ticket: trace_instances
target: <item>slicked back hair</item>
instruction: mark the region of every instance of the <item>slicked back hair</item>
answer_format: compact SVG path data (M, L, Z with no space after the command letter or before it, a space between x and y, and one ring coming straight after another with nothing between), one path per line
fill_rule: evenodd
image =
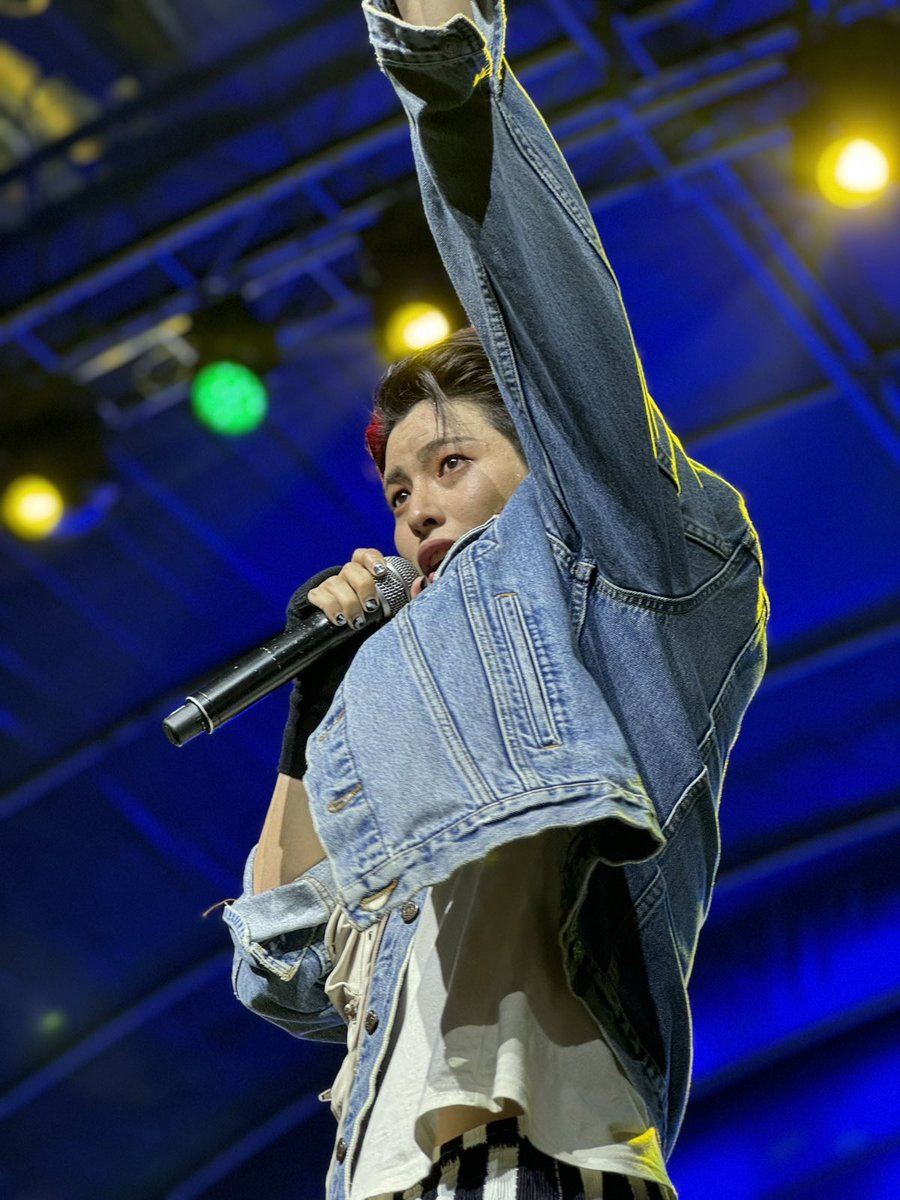
M392 429L419 403L426 401L432 404L437 419L443 424L446 416L446 402L454 400L466 400L480 405L489 423L508 440L524 460L524 456L518 436L498 388L487 356L474 329L469 326L453 334L437 345L412 354L390 365L375 389L373 414L365 435L366 445L380 473L384 475L386 446Z

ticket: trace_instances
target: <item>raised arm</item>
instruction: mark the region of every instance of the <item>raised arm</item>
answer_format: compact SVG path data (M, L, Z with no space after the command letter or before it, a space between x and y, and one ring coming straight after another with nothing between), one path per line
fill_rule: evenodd
M472 6L467 0L396 0L397 8L402 19L411 24L421 26L440 26L458 14L472 18Z
M448 1L366 0L363 4L379 63L392 82L410 120L414 155L426 212L450 277L485 347L545 502L553 509L553 523L573 550L598 562L602 573L619 586L666 595L677 593L688 576L672 438L649 397L617 283L587 207L548 128L515 79L504 58L505 18L500 0L482 0L470 6L471 20L453 19L435 29L405 24L396 13L437 17L459 6Z

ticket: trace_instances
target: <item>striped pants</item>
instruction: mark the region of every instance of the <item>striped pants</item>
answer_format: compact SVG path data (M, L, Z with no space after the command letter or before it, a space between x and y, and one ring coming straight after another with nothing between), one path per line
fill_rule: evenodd
M392 1200L662 1200L663 1192L656 1183L626 1177L620 1174L580 1168L554 1159L535 1148L520 1132L518 1116L492 1122L448 1141L428 1175L410 1188L393 1194Z

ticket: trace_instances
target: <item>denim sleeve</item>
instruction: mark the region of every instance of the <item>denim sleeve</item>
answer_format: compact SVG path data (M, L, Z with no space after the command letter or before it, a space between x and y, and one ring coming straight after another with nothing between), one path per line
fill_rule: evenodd
M673 459L671 436L649 395L618 285L585 202L547 126L504 61L505 17L502 0L476 0L476 21L460 16L435 29L402 23L391 0L364 0L363 6L377 59L406 109L422 198L435 239L457 292L484 345L554 526L571 548L592 558L615 583L667 595L687 572L676 479L660 472L656 456L663 441L662 462Z
M324 983L333 966L324 943L325 927L336 903L331 869L326 858L292 882L258 894L253 893L254 848L245 865L242 896L223 909L223 917L235 947L232 977L234 993L244 1006L296 1036L312 1040L346 1042L346 1024L325 995Z

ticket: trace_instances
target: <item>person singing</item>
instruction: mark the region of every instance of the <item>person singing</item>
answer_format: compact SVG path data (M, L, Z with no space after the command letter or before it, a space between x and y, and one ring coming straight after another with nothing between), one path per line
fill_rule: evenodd
M759 544L741 497L727 482L688 457L649 396L618 286L583 198L545 124L503 57L507 18L501 0L365 0L363 8L375 54L407 113L421 194L435 239L473 327L392 366L378 385L366 439L395 519L395 550L419 569L409 605L372 632L367 624L386 561L378 549L358 549L344 566L312 579L290 602L288 624L315 608L363 631L301 676L294 690L273 797L238 900L222 910L235 944L235 993L246 1006L298 1036L346 1042L347 1055L329 1094L338 1129L326 1183L328 1200L428 1200L464 1194L484 1200L675 1197L666 1165L682 1121L691 1077L691 1023L686 987L719 860L718 806L730 749L765 668L767 607Z

